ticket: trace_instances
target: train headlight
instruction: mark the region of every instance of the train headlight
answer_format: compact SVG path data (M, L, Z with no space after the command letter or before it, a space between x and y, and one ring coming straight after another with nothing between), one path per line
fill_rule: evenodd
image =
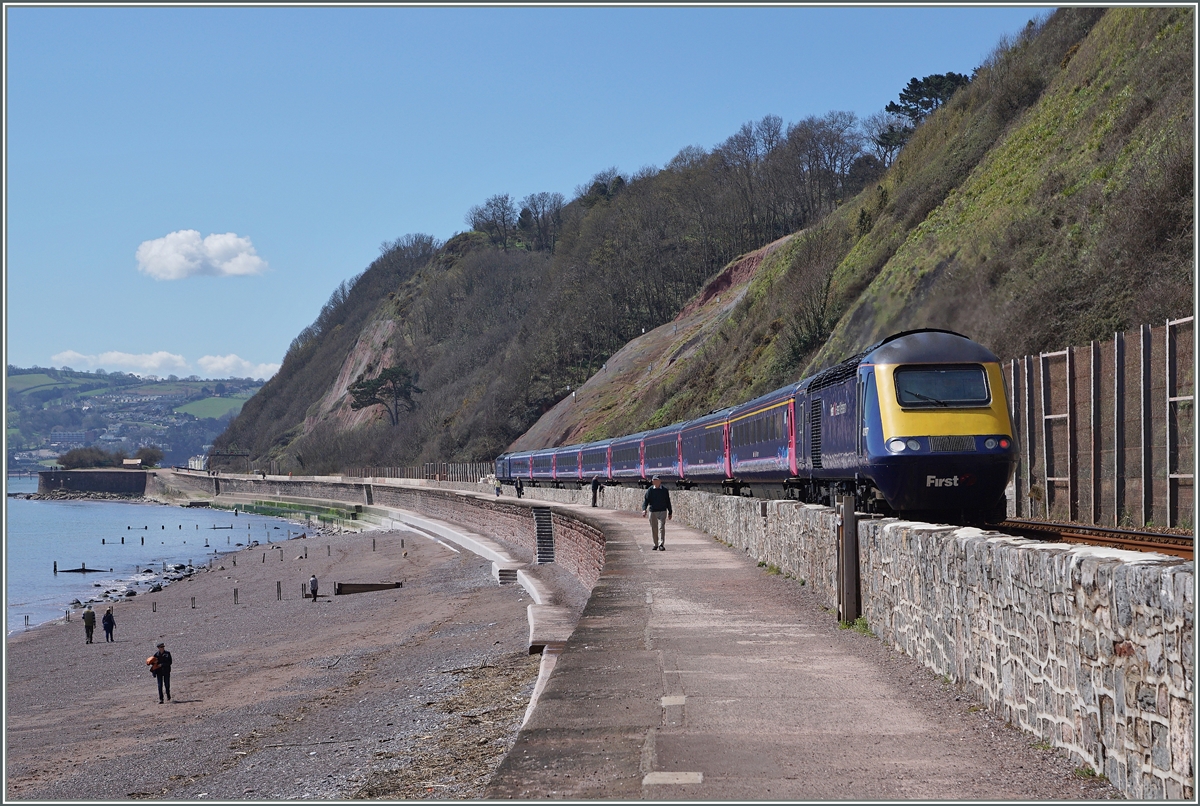
M986 449L990 450L996 448L997 444L997 440L993 438L988 438L984 444Z
M905 440L896 438L888 441L887 446L888 450L894 453L899 453L904 451L906 447Z
M905 444L909 450L915 451L919 451L921 446L919 442L915 439L908 439Z

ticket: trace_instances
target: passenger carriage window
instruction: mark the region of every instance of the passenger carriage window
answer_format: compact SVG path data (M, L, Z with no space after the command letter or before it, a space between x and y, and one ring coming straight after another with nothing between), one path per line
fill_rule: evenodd
M906 408L969 407L987 406L991 403L986 373L981 365L914 366L897 368L894 374L897 398L900 405Z

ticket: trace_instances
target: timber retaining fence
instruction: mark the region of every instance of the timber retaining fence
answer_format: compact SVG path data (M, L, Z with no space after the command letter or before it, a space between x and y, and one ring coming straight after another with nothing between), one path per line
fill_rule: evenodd
M1104 774L1130 798L1193 798L1194 563L1159 555L1075 545L1046 544L971 528L940 526L889 519L862 519L858 527L862 611L873 632L888 645L960 685L998 715ZM491 498L483 485L404 480L185 475L153 479L147 493L185 495L235 493L263 498L288 496L399 507L460 524L534 552L536 548L532 501L590 504L591 490L525 487L526 501ZM837 606L835 515L828 507L673 490L674 518L744 551L749 559L774 566L811 586L831 609ZM603 569L603 533L585 516L555 510L556 557L590 589ZM599 503L606 508L640 511L642 490L607 486ZM481 494L460 496L455 489Z

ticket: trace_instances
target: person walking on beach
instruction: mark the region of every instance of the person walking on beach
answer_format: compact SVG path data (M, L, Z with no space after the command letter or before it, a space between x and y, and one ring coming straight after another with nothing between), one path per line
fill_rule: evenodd
M102 625L105 632L106 642L115 642L113 635L113 631L115 627L115 619L112 608L109 607L102 619Z
M313 603L317 600L318 585L318 580L314 573L310 578L308 584Z
M653 546L651 550L665 551L665 526L666 520L671 519L673 514L669 491L662 487L660 478L656 475L652 478L652 486L646 490L643 505L643 515L649 517L652 533Z
M153 675L157 678L159 699L161 705L164 701L164 690L167 701L171 700L170 680L172 661L171 653L165 647L165 643L160 642L154 655L147 661L150 666Z
M87 605L82 617L83 623L85 628L86 642L89 644L93 643L93 636L96 619L95 613L90 605Z

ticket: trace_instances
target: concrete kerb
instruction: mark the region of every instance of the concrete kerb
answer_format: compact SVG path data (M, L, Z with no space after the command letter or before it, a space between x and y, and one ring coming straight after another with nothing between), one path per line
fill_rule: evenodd
M494 577L502 584L509 580L508 572L515 571L515 580L535 602L527 607L527 615L529 626L529 654L545 654L547 649L562 650L574 629L570 608L553 605L554 595L543 582L537 579L517 561L511 558L504 548L491 539L438 520L421 517L406 511L387 508L373 508L390 513L388 518L437 538L444 538L473 553L492 561ZM551 660L545 673L554 667Z

